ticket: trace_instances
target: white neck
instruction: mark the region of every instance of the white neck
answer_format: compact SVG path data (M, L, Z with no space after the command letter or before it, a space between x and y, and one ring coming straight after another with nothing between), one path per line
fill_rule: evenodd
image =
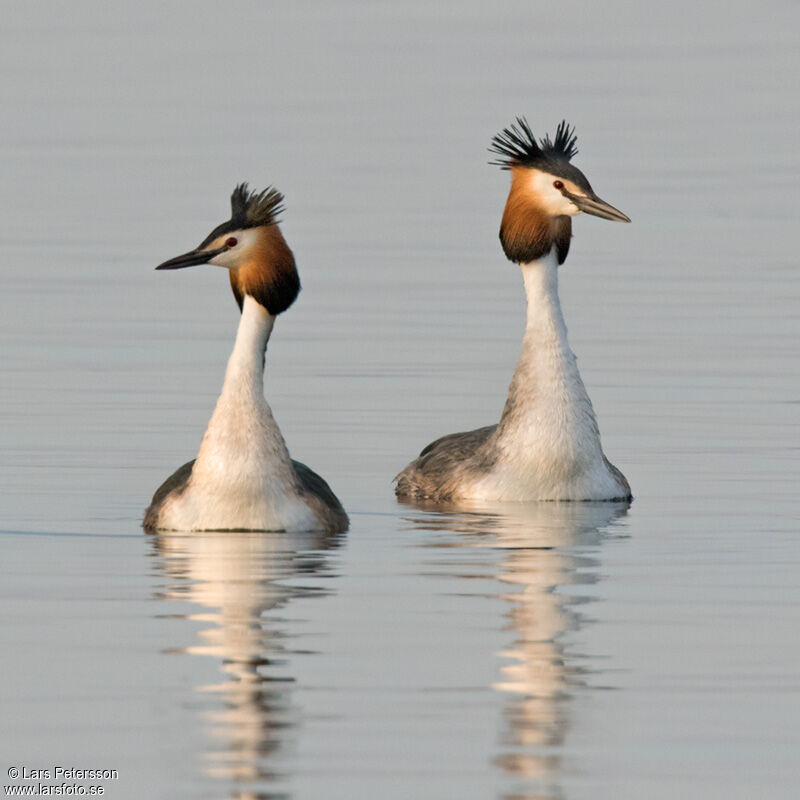
M558 263L554 249L541 259L521 265L527 300L527 319L522 351L517 364L498 432L506 446L520 449L536 445L537 457L548 451L558 458L576 455L576 451L595 451L592 456L602 455L597 427L591 403L579 373L576 359L568 344L567 330L558 295Z
M469 487L470 496L495 500L604 500L626 496L630 491L604 457L592 405L580 376L576 359L568 344L567 331L558 296L558 266L555 250L547 256L521 266L528 304L525 336L502 417L495 431L489 456L493 463L492 468Z
M240 321L233 350L228 362L223 387L199 449L187 488L174 499L166 512L165 527L177 530L316 530L320 524L313 511L298 492L297 476L284 440L263 394L265 348L275 319L251 296L245 295Z
M554 248L547 255L536 261L521 265L522 274L527 298L527 313L525 339L525 344L535 344L537 348L546 347L553 348L565 354L571 354L567 339L567 331L558 294L558 266Z
M242 312L233 350L229 359L222 391L222 396L233 390L240 391L244 388L251 390L257 399L263 398L263 377L266 346L274 325L275 317L249 295L245 295Z
M223 387L202 443L195 468L195 472L208 468L233 481L241 480L237 465L246 464L247 479L259 482L265 475L285 472L283 479L290 481L289 469L290 461L288 451L263 394L265 348L275 320L252 296L245 295L240 321L233 350L228 362Z

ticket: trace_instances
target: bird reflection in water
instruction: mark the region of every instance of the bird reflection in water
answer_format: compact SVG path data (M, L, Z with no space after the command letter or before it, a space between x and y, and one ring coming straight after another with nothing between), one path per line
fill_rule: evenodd
M199 612L187 614L185 618L206 624L197 634L198 643L173 650L182 654L211 656L221 660L222 679L217 683L195 687L196 692L207 693L217 698L201 715L215 744L206 751L203 770L207 776L231 780L243 786L277 778L269 757L287 743L296 719L289 700L292 678L281 672L288 651L281 637L280 624L263 615L278 609L294 598L323 594L322 590L284 585L287 579L326 573L327 565L326 550L336 546L341 536L321 533L264 533L206 532L180 533L160 532L152 537L160 569L166 579L161 599L188 601L202 607ZM244 790L230 796L239 800L258 800L276 795Z
M599 547L606 538L623 535L616 528L629 507L629 502L528 503L479 506L436 504L422 501L412 505L424 513L407 518L416 528L443 533L446 537L436 543L445 547L488 548L492 554L502 553L492 564L496 579L509 588L499 596L508 603L504 625L514 638L499 655L505 661L492 688L508 695L503 718L500 750L496 760L507 775L524 785L508 799L558 798L563 796L558 784L567 733L575 721L570 719L570 698L578 688L586 686L588 656L573 651L567 634L580 628L585 620L578 607L589 599L564 588L598 582Z

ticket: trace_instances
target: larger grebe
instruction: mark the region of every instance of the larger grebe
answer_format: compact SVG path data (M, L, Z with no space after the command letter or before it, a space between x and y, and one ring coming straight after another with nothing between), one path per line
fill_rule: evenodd
M342 531L348 528L348 517L326 482L308 467L292 459L263 394L264 353L276 316L291 306L301 288L294 258L275 220L282 209L283 196L273 188L252 194L243 183L231 195L232 218L216 227L196 249L160 264L159 270L176 269L207 263L228 268L231 286L242 313L234 348L229 360L222 390L195 460L183 465L157 490L144 516L145 530L175 530Z
M507 258L521 267L527 299L527 323L521 352L499 424L468 432L452 434L434 441L395 478L398 497L492 501L622 500L631 498L630 486L624 476L604 455L593 408L567 340L567 331L558 296L558 267L567 258L571 235L571 217L583 212L611 220L630 222L628 217L596 196L584 174L569 162L577 152L575 134L564 121L558 126L553 142L548 135L537 142L524 117L495 137L489 150L500 157L494 164L511 171L511 186L501 224L500 239Z

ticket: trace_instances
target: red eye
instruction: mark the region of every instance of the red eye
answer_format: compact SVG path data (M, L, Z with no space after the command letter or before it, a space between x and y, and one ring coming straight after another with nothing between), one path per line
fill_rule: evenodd
M226 240L225 245L227 247L235 247L238 242L238 240L234 237L230 237Z
M557 189L560 190L564 188L564 184L561 180L557 180L553 182L553 186Z

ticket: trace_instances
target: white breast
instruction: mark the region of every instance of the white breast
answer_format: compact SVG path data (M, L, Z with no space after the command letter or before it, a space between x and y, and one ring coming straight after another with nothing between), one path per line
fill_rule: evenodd
M263 362L265 347L275 319L249 295L245 301L233 352L229 360L223 388L205 434L189 481L183 492L170 496L164 503L159 518L159 527L174 530L275 530L298 531L323 529L323 525L298 492L295 475L287 447L263 395Z
M593 408L577 367L577 361L567 342L567 331L558 296L557 259L552 252L540 260L522 266L528 304L526 333L509 394L509 402L498 429L493 466L485 473L467 481L463 488L463 496L484 500L517 501L552 500L606 500L627 494L605 461Z

